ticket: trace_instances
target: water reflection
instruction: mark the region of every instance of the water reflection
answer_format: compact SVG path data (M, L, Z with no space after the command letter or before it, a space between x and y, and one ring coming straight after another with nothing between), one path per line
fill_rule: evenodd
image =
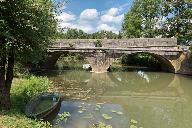
M91 98L88 98L83 101L82 97L75 100L66 100L62 102L61 107L59 113L66 111L68 111L72 113L71 119L66 123L56 123L58 116L54 119L54 124L64 127L71 128L89 128L89 125L96 123L99 121L105 122L107 124L111 124L115 128L128 128L130 123L130 119L134 119L138 121L137 126L139 127L141 126L145 128L192 128L192 78L184 76L167 73L157 72L144 72L140 71L130 72L113 72L109 73L97 74L81 71L67 71L59 72L55 71L54 73L49 73L51 72L43 73L46 75L58 85L66 91L63 93L76 92L78 88L81 88L83 94L90 95ZM85 114L92 114L94 118L90 120L81 118L81 114L78 113L78 106L82 106L82 102L86 106L86 110ZM93 110L97 103L103 103L103 110L97 111ZM112 114L112 120L106 120L102 117L102 113ZM122 116L118 115L118 119L111 111L112 110L124 112ZM90 90L88 93L84 90ZM75 95L70 95L69 98L73 96Z

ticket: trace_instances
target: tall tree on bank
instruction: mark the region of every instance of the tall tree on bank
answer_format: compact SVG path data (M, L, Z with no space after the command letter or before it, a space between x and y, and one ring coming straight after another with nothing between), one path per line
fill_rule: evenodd
M159 6L161 1L159 0L135 0L130 10L126 15L125 13L125 17L122 28L122 32L124 36L124 37L133 38L146 37L151 38L157 35L156 26L157 21L158 21L161 16L160 6Z
M142 37L142 24L143 20L142 15L141 4L141 0L135 0L133 3L133 4L130 10L125 15L124 21L122 27L122 36L128 38L137 38Z
M191 31L192 29L192 1L190 0L135 0L132 7L131 8L125 16L125 18L122 29L123 36L128 38L133 37L142 37L153 38L158 36L161 37L174 37L178 38L178 42L180 43L184 43L185 44L191 41L192 35Z
M178 42L181 44L188 44L191 40L192 42L192 0L165 0L163 4L164 6L164 12L167 19L166 20L163 25L161 31L162 29L162 36L165 37L174 37L178 38Z
M10 91L12 83L13 77L13 71L15 59L27 61L29 59L37 60L42 58L40 57L46 49L50 43L50 41L56 33L56 20L54 19L53 10L54 12L53 4L51 0L1 0L0 3L0 110L5 109L9 109L11 105L10 96Z

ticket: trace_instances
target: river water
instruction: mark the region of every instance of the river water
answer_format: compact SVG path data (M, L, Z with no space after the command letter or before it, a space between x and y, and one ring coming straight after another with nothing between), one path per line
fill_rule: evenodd
M101 125L108 125L108 128L111 126L114 128L192 128L192 77L182 75L178 75L170 73L156 72L147 72L139 70L133 71L118 71L100 74L91 73L87 71L48 71L41 73L54 82L54 86L52 90L62 93L64 97L58 110L51 119L54 127L75 128L94 128L99 125L103 128ZM61 115L66 112L70 112L70 117L61 120Z

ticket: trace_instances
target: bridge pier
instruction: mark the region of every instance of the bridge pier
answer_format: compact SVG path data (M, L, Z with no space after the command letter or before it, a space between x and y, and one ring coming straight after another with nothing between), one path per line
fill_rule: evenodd
M92 71L92 72L97 73L102 73L107 72L107 71L110 67L110 66L112 63L112 58L109 57L109 53L106 52L101 50L96 50L96 52L95 50L93 54L92 52L92 57L87 57L88 60L91 65Z

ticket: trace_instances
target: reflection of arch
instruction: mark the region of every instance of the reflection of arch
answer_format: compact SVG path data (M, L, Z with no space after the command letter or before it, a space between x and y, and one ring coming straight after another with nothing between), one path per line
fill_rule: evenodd
M129 100L130 102L130 98L138 99L143 100L143 98L147 99L151 101L155 101L156 103L156 100L162 102L163 104L165 100L176 101L180 101L185 102L186 100L185 96L184 95L184 91L180 85L180 80L178 76L177 75L169 74L167 75L170 76L171 76L169 83L168 82L166 86L165 84L167 83L158 82L158 80L154 86L154 87L158 87L156 89L152 87L149 84L149 87L145 89L146 88L142 88L142 84L140 87L136 87L136 84L132 85L127 85L129 84L124 83L124 85L119 82L117 88L116 86L114 87L108 88L106 92L104 92L104 94L98 96L99 99L108 101L108 102L112 101L116 103L124 103L124 102ZM114 81L114 77L110 79ZM164 84L163 86L159 86L162 84ZM114 83L116 84L115 81ZM142 90L139 89L141 88ZM164 75L163 73L162 75ZM158 83L160 84L157 84Z
M149 78L149 83L143 78L140 76L139 76L138 72L134 71L136 72L124 72L118 73L120 72L114 72L108 73L109 78L117 85L119 85L118 87L119 89L123 88L127 88L129 91L138 92L150 92L162 90L168 87L169 84L174 80L174 76L173 74L161 75L161 72L158 73L154 72L149 72L149 75L148 72L145 72L145 74L147 74ZM163 78L163 82L162 80Z
M167 59L165 55L161 55L156 53L151 52L147 52L133 51L133 52L126 54L121 55L121 56L126 55L136 54L141 53L145 53L150 55L160 62L161 64L161 68L163 71L172 72L174 73L175 71L175 69L171 62Z

